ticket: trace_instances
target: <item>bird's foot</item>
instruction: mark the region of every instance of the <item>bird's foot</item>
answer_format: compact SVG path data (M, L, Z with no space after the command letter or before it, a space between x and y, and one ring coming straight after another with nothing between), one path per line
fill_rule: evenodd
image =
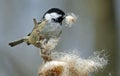
M43 48L45 49L46 41L46 39L43 40L37 41L36 40L36 45L37 43L38 47Z

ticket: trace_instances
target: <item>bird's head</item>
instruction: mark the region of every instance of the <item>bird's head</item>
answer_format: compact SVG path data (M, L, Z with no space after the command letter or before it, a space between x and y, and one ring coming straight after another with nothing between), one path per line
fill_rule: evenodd
M65 17L64 18L65 14L61 9L56 8L52 8L50 9L43 15L43 19L47 20L49 24L50 23L52 22L62 24L62 22Z

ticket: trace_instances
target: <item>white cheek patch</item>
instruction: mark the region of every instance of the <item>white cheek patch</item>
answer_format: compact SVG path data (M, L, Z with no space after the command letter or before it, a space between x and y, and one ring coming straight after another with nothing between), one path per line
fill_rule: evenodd
M52 12L54 13L48 13L45 15L45 19L49 21L47 22L51 22L51 21L53 18L56 19L62 15Z
M45 17L45 19L49 21L50 19L51 21L51 17L50 14L46 14Z

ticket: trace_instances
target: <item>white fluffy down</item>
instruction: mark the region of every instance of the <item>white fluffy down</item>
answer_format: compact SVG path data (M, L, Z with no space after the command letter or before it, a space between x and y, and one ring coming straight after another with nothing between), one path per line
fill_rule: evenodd
M68 26L71 27L72 24L76 22L77 18L77 17L74 13L70 13L72 14L68 14L65 18L65 21L66 25L64 26Z
M64 68L60 75L61 76L89 76L87 75L91 72L94 72L104 68L105 65L107 65L108 61L106 58L106 56L101 57L101 53L95 54L97 55L92 55L90 58L86 59L84 59L78 56L71 53L57 53L53 54L56 55L54 59L57 59L49 62L47 62L47 63L43 65L42 69L46 70L45 71L56 68L59 66L62 66ZM44 72L43 70L42 72ZM58 76L57 74L56 76Z

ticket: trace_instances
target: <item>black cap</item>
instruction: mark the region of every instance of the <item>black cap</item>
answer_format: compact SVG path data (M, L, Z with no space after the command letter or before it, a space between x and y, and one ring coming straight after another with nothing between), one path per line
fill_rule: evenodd
M53 21L56 22L60 23L61 24L64 18L65 13L60 9L58 8L53 8L49 9L43 16L43 20L44 19L46 14L57 13L58 15L62 15L60 16L59 17L55 19L56 18L52 18Z

